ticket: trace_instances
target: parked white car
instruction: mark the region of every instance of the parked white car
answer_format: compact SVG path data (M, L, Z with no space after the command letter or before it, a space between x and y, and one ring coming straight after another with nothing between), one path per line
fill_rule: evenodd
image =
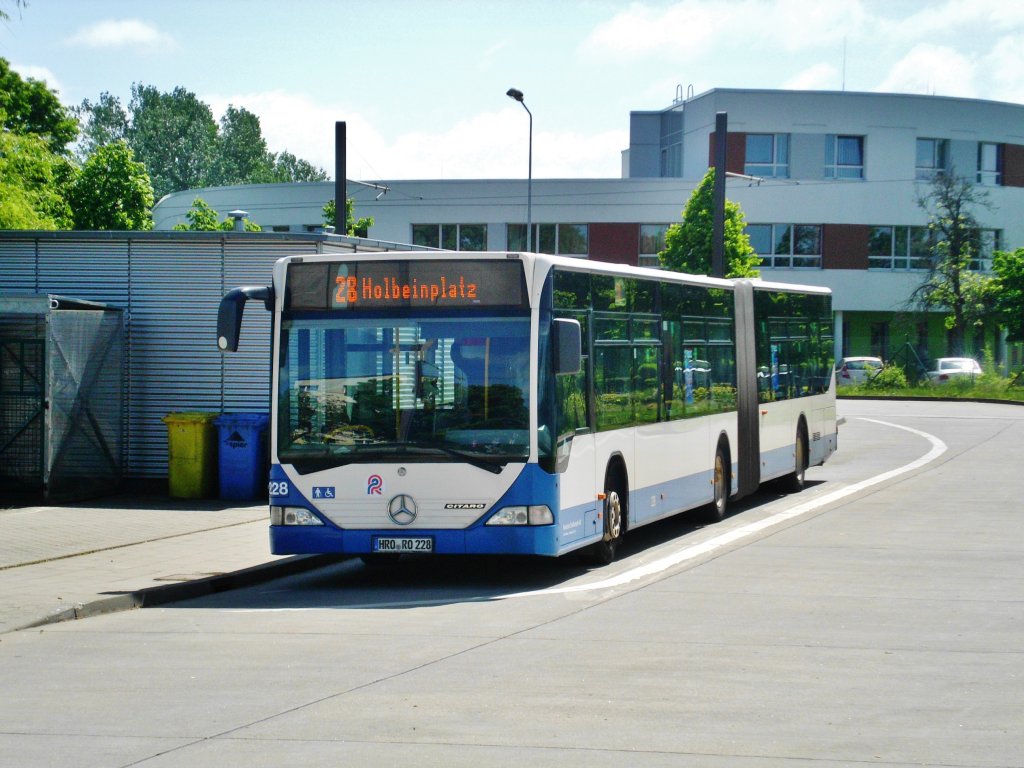
M935 361L935 368L927 373L928 380L933 383L943 383L954 379L973 378L982 374L982 370L978 362L971 358L940 358Z
M877 374L885 366L881 358L861 356L863 357L844 357L836 364L836 381L838 386L862 384Z

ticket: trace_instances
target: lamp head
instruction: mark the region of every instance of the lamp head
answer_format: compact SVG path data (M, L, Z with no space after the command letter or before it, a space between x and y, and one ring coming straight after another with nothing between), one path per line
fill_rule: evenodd
M515 88L511 88L507 91L506 95L515 100L522 103L524 100L524 96L523 92Z

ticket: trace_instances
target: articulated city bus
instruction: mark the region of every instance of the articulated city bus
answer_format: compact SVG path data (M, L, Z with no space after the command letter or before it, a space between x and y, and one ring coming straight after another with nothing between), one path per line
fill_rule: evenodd
M837 448L831 296L827 289L750 280L728 280L529 253L432 252L285 257L274 266L273 286L232 289L221 301L217 341L224 352L236 350L245 300L259 298L273 314L270 503L272 553L345 553L383 561L399 554L524 554L554 556L580 551L608 563L628 530L698 507L712 521L724 517L728 501L754 492L763 481L780 478L799 491L808 466L822 464Z

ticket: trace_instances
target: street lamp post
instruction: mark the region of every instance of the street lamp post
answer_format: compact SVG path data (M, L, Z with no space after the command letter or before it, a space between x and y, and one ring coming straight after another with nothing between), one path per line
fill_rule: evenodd
M528 197L527 220L527 251L532 253L533 249L532 226L532 113L525 104L523 92L514 88L510 88L506 95L523 105L529 116L529 139L528 162Z

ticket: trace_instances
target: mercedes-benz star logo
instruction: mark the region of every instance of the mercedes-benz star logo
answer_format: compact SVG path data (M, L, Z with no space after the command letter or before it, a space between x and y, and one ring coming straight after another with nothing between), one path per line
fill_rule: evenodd
M410 496L404 494L400 494L393 497L388 504L388 513L390 518L398 525L409 525L417 518L417 507L414 499Z

